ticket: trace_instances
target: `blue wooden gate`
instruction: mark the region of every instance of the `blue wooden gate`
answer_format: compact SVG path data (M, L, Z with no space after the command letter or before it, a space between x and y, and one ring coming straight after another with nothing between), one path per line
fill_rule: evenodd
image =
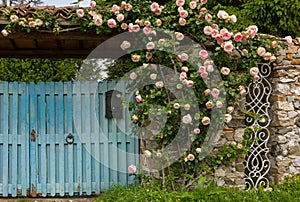
M129 134L130 115L128 111L123 108L123 118L109 119L105 117L105 96L107 91L114 90L115 82L57 82L35 83L0 82L0 193L3 197L12 196L68 196L97 194L110 188L116 184L127 185L134 182L133 177L126 173L128 165L138 164L138 140ZM124 94L124 89L116 89Z

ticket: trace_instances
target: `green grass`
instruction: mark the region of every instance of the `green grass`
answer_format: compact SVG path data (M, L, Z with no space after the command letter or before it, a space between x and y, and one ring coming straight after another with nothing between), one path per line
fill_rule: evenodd
M165 188L157 184L145 185L132 186L126 187L116 187L100 195L94 202L166 202L188 202L192 201L215 202L285 202L300 202L300 177L291 179L287 180L284 184L273 187L273 191L264 191L263 189L246 191L232 188L216 187L211 186L207 188L198 189L194 189L191 191L182 190L184 191L173 191L167 188Z

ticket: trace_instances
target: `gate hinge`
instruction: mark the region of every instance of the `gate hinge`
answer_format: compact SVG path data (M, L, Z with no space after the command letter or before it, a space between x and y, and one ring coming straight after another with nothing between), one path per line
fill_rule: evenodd
M32 129L30 136L31 134L31 141L35 142L36 140L36 133L34 129Z

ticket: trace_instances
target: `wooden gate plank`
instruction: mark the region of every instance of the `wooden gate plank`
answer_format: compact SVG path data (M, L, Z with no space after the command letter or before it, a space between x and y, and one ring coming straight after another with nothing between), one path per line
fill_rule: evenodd
M3 100L3 104L4 106L3 111L3 115L8 114L8 116L3 116L3 163L3 181L2 195L5 197L9 196L8 195L8 153L8 128L9 122L8 124L9 119L8 118L10 115L8 111L9 107L9 103L8 98L9 95L8 90L8 84L7 82L3 82L3 95L4 93Z
M73 87L71 82L68 82L64 83L64 94L66 94L65 107L65 116L67 117L65 121L67 122L67 133L71 133L75 136L74 132L73 131L73 98L72 100ZM74 192L74 184L73 180L74 174L74 160L73 162L74 154L74 144L66 146L68 147L67 153L68 151L68 164L69 168L66 173L68 174L68 187L66 187L66 193L67 191L70 196L73 196Z
M100 135L99 108L99 95L98 84L97 82L93 82L92 85L92 89L95 91L93 99L94 100L93 107L93 126L93 131L91 139L94 141L94 156L92 157L94 161L94 182L93 191L96 193L100 193Z

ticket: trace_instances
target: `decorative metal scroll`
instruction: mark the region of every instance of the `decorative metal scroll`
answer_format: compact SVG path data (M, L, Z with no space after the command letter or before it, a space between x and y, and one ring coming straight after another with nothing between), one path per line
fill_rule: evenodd
M250 139L252 141L250 151L248 155L245 160L245 173L246 175L245 180L247 188L258 188L259 186L268 187L269 185L269 181L267 175L270 169L270 161L267 156L269 151L267 144L270 134L268 127L271 121L268 111L270 107L269 98L272 90L271 85L267 78L270 76L271 70L271 66L268 64L258 64L260 80L251 82L247 88L247 92L245 108L248 112L246 116L246 124L252 131Z

